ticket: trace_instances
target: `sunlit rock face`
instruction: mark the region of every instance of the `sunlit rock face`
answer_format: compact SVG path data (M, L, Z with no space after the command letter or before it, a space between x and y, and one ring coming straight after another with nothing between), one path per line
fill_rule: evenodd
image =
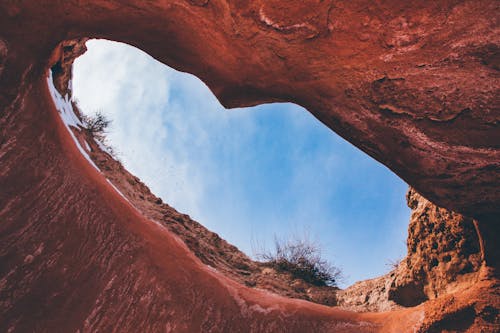
M396 309L400 307L413 307L426 301L461 290L469 288L476 283L479 278L482 263L481 242L476 229L476 222L472 219L436 206L432 203L410 188L407 194L407 202L412 211L408 230L407 249L407 255L398 262L393 263L393 267L389 273L381 277L359 282L348 288L339 292L337 296L339 305L347 309L362 311L386 311Z
M423 299L435 298L451 289L459 282L474 278L474 272L479 271L481 264L481 247L474 220L438 207L424 198L411 188L407 195L408 204L412 210L407 243L408 249L408 255L403 264L406 268L406 274L399 273L399 289L413 281L421 281L420 290L414 289L418 293L423 295ZM398 296L398 288L394 288L392 298L405 302L404 295ZM411 304L412 299L405 301Z
M271 101L292 101L305 107L328 126L393 170L426 197L442 207L477 217L499 213L499 193L497 189L500 134L498 130L498 36L496 29L496 1L397 2L388 0L376 3L369 1L245 1L229 2L212 0L203 2L183 1L128 1L119 3L112 1L42 3L34 1L2 3L2 38L12 58L16 56L25 70L31 63L38 71L60 40L78 37L101 37L126 42L142 49L171 67L193 73L205 81L225 106L242 106ZM22 69L12 65L3 75L13 80L9 85L12 89L22 81ZM38 31L32 36L20 31L29 22L29 31Z
M499 292L494 268L498 268L500 142L498 92L498 38L496 1L350 1L132 1L108 1L23 2L5 1L0 4L0 293L0 330L8 332L45 331L144 331L164 332L249 331L261 332L380 331L385 332L459 330L498 332ZM290 101L302 105L333 130L393 170L433 203L476 219L458 217L450 212L416 208L416 228L410 230L408 261L411 281L425 277L426 286L393 291L393 300L409 307L389 313L360 314L280 297L243 286L204 266L177 237L146 216L118 193L88 161L62 120L47 87L48 69L59 63L61 71L54 73L62 101L69 92L67 69L73 58L85 50L76 42L61 42L90 37L102 37L132 44L172 67L193 73L204 80L224 105L234 107L274 101ZM463 275L480 270L477 278L464 289L446 287ZM430 226L448 229L449 238L435 248ZM478 237L462 246L472 232L470 221ZM440 217L440 223L428 223L424 216ZM446 267L457 274L448 279Z

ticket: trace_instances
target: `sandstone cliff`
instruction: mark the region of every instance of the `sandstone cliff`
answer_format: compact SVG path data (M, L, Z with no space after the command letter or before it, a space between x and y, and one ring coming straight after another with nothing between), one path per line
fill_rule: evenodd
M84 1L0 1L0 296L0 330L8 332L104 331L199 332L211 331L312 332L499 331L500 296L497 276L500 263L498 245L500 205L499 178L500 171L498 83L498 2L491 0L423 1L268 1L116 1L100 0ZM301 105L336 132L396 172L433 203L472 217L477 239L472 238L471 219L437 208L412 192L408 199L414 210L408 256L390 276L367 282L380 300L405 305L386 313L358 313L287 298L241 284L240 271L227 268L233 279L206 266L205 260L223 269L242 259L204 252L211 247L231 248L221 240L203 241L193 238L191 248L171 231L182 227L194 235L198 227L165 206L145 200L131 201L141 184L130 185L129 197L109 183L71 128L79 128L64 90L71 59L83 51L72 40L101 37L133 44L174 68L192 73L204 80L225 106L242 106L275 101L290 101ZM47 71L55 65L56 84L63 96L47 89ZM171 229L154 219L165 211L173 213L162 220L179 219ZM121 180L134 182L125 172ZM201 260L191 251L200 249Z
M412 211L408 229L407 248L407 256L388 274L379 278L359 282L347 289L340 291L338 296L340 305L350 309L378 311L394 309L400 306L408 307L417 305L427 300L468 288L480 279L479 273L482 263L480 243L474 220L438 207L424 198L413 189L409 189L407 196L407 202Z

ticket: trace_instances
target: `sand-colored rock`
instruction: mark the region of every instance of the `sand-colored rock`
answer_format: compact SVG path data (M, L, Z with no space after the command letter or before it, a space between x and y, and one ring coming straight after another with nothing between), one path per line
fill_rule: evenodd
M412 210L407 241L408 252L406 257L386 275L373 279L358 282L346 289L338 292L338 304L344 308L359 311L385 311L398 308L415 306L429 300L468 289L482 278L480 273L482 263L480 243L474 220L438 207L410 188L407 194L407 203Z

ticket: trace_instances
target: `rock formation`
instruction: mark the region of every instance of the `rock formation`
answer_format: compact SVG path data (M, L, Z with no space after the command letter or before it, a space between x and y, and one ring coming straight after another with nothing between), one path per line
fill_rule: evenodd
M415 190L409 189L407 196L407 203L412 210L407 241L408 255L387 275L374 279L359 282L345 290L339 291L339 304L345 308L360 311L384 311L397 308L401 306L408 307L415 306L427 300L468 288L475 284L480 277L481 264L482 262L480 244L474 220L438 207L421 196Z
M278 0L230 1L220 0L184 1L94 0L86 1L0 1L0 258L0 332L42 331L153 331L193 332L218 331L293 332L388 332L458 330L498 332L499 287L497 276L500 258L498 247L500 204L499 178L500 166L498 20L498 1L489 0L395 1L288 1ZM352 312L287 298L243 285L237 277L216 272L192 253L192 249L153 216L154 211L129 199L110 184L74 133L79 121L73 116L68 83L72 60L84 51L83 40L96 36L133 44L172 67L192 73L203 79L223 104L230 107L286 100L302 105L333 130L393 170L440 209L411 191L408 200L414 211L409 231L408 256L389 278L389 285L371 280L371 290L387 291L387 301L403 307L386 313ZM225 255L202 254L208 260L232 263ZM47 90L47 75L52 67L56 89Z

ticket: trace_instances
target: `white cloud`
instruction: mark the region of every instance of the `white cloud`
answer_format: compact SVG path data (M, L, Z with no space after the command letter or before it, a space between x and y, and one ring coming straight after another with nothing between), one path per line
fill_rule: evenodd
M151 188L156 193L175 206L186 209L196 215L199 193L195 188L202 189L202 184L197 177L189 174L189 167L185 159L174 159L171 147L175 148L175 141L179 139L165 125L170 114L165 111L165 107L170 108L169 103L170 81L174 71L157 62L149 56L124 44L98 40L87 41L88 50L85 56L78 58L75 63L73 84L74 94L84 112L91 113L100 110L114 121L108 137L111 144L119 148L126 168L133 173L139 175ZM175 132L184 136L188 134L188 129L182 127L182 122L176 121L177 127ZM182 191L177 189L184 186Z
M215 178L218 171L213 155L216 149L229 149L241 146L241 141L253 133L252 116L250 112L242 110L225 110L206 86L193 76L178 72L158 62L143 52L125 44L102 40L89 40L87 44L88 50L86 54L75 61L73 85L74 95L83 111L88 114L100 110L113 121L108 139L112 145L118 148L126 168L143 179L152 191L181 212L189 213L194 218L203 221L209 221L208 225L213 227L212 219L200 210L200 201L204 198L207 185ZM223 140L229 125L238 121L243 135L228 141ZM213 133L220 133L220 140L215 139Z

